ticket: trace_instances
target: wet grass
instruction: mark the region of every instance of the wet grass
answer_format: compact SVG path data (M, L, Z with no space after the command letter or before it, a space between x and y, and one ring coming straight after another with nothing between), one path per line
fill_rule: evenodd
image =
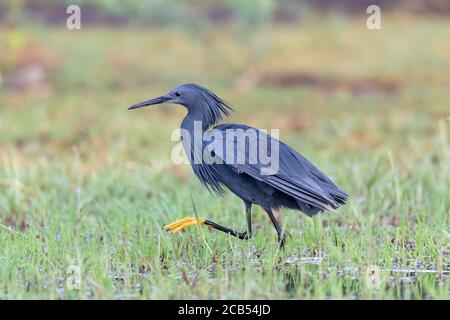
M175 298L370 299L450 299L450 203L449 111L450 23L444 19L393 17L385 19L382 32L367 32L363 20L321 19L321 24L310 22L297 27L256 30L248 34L232 28L204 31L197 37L181 31L147 30L87 30L72 32L56 29L0 30L0 40L4 45L0 61L3 83L0 99L0 298L130 298L171 299ZM232 194L216 200L201 187L188 166L174 166L169 157L175 143L169 137L185 113L181 108L170 106L126 113L127 105L164 92L176 84L190 81L204 83L233 104L237 112L230 121L247 123L262 128L279 128L281 137L333 177L351 196L349 203L334 213L327 213L311 219L295 211L282 211L282 227L290 233L285 249L280 252L271 223L260 208L254 208L255 237L246 243L204 228L205 241L196 227L174 236L161 230L163 225L181 217L194 215L191 200L192 195L199 215L235 229L245 229L244 207ZM46 77L37 83L7 81L16 70L26 70L28 60L41 67ZM70 289L67 284L73 264L81 269L81 290Z

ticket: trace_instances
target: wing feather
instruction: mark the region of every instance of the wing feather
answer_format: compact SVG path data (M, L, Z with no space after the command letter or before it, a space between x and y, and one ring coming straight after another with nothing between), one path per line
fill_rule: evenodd
M258 130L258 138L262 137L272 142L279 143L279 170L273 174L267 175L262 174L261 169L265 167L258 160L255 164L250 161L249 149L246 144L243 145L235 144L233 151L234 153L234 161L229 161L229 157L223 156L221 157L224 163L229 166L237 173L245 173L257 180L264 182L276 189L287 194L300 201L322 210L333 210L346 201L347 195L342 191L324 174L309 161L287 145L270 136ZM215 127L223 132L227 129L256 129L243 125L225 124ZM226 143L227 136L224 133L223 142ZM208 147L216 147L213 141ZM245 146L245 150L241 149Z

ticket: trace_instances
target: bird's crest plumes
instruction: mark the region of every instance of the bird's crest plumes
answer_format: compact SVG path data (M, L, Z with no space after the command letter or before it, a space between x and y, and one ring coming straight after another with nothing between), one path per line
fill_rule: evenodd
M209 128L221 122L224 117L230 116L230 112L234 111L228 103L219 97L211 91L204 87L192 83L184 86L194 88L200 93L202 98L199 102L199 106L203 115L203 119L205 127Z

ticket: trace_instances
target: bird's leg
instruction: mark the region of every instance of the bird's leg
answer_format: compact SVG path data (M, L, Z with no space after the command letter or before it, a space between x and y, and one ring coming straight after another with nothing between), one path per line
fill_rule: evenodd
M248 240L249 238L248 233L246 232L239 232L234 230L220 225L211 221L207 220L205 220L204 224L209 226L213 228L231 235L236 237L242 240Z
M247 234L248 238L251 238L252 236L252 225L251 210L252 204L249 202L245 202L246 211L247 225L248 230Z
M239 232L223 226L208 220L205 220L204 224L223 232L227 233L238 238L242 240L247 240L251 238L252 237L252 233L251 212L251 206L252 206L250 202L243 202L245 203L246 211L247 225L248 231L243 232Z
M281 227L282 223L281 211L279 210L274 210L273 214L275 218L278 222L278 223Z
M180 220L174 222L163 227L166 230L171 232L176 233L190 226L197 224L203 224L236 237L242 240L245 240L249 238L246 232L239 232L202 218L198 219L191 217L187 217Z
M282 233L282 230L279 224L274 215L270 209L266 209L265 211L266 211L274 226L277 232L278 236L278 241L280 245L280 249L284 247L285 237Z

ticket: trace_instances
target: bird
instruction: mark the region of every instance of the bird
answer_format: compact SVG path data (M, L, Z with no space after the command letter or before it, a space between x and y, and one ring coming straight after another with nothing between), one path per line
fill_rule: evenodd
M279 244L283 247L286 236L273 213L283 208L295 209L311 217L324 211L333 211L347 202L349 195L343 191L326 175L302 155L286 144L266 132L246 125L223 123L224 118L229 117L234 110L230 104L205 87L192 83L186 83L175 88L161 96L140 102L128 107L128 111L150 106L164 104L176 104L187 108L187 113L181 123L180 129L182 145L194 172L202 184L212 195L223 196L228 189L244 202L248 230L240 232L203 218L187 217L166 225L164 229L176 233L192 225L205 225L246 241L252 237L252 205L259 205L267 214L276 230ZM272 159L273 163L268 164L267 158Z

